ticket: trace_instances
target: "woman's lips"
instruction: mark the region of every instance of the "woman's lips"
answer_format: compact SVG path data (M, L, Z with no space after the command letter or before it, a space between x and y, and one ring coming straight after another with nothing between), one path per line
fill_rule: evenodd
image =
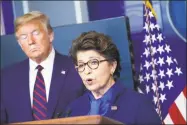
M93 83L93 79L89 78L85 80L88 85L92 85Z

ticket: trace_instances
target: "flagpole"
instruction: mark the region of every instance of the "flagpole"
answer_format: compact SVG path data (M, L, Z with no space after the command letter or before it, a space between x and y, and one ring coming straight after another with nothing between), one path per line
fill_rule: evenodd
M145 5L148 9L149 7L151 11L157 20L157 16L156 13L153 8L150 2L148 1L150 0L144 0Z

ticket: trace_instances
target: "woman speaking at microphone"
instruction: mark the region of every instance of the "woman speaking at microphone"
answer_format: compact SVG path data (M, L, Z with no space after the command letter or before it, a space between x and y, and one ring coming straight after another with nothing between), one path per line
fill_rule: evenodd
M72 42L72 46L70 50L70 55L73 59L77 70L82 79L84 84L88 91L82 96L71 103L67 108L69 117L73 116L94 115L99 115L108 117L126 124L160 124L161 122L155 110L151 101L145 95L141 94L129 89L125 88L122 83L117 80L119 78L121 69L120 62L120 57L119 52L116 46L112 41L110 37L100 33L93 31L83 33L76 39Z

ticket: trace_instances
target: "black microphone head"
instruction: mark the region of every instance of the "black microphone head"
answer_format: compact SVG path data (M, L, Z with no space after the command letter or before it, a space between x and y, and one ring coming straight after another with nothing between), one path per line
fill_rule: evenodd
M59 112L55 114L53 118L58 118L62 117L62 112Z
M65 116L65 117L69 117L72 111L70 108L66 111Z

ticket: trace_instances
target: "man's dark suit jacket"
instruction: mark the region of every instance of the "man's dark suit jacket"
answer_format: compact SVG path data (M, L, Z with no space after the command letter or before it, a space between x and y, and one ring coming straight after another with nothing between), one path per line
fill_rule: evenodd
M4 69L1 73L1 123L4 122L9 123L16 122L31 121L33 120L29 89L29 59L27 59L23 61L10 67ZM58 115L62 113L65 108L71 101L80 96L83 94L83 86L82 81L74 67L72 60L68 57L64 55L60 55L59 53L55 52L55 57L52 76L49 96L47 109L48 107L48 112L47 117L50 118L58 117Z
M160 118L156 112L152 103L151 100L148 99L147 96L138 93L132 90L128 89L125 88L122 83L118 82L115 82L116 85L112 94L115 98L114 102L108 111L104 116L114 119L126 124L149 124L147 125L154 124L161 124ZM80 116L88 115L90 110L90 102L89 98L88 93L85 93L85 94L74 101L66 108L66 113L61 116L61 117L65 117Z

